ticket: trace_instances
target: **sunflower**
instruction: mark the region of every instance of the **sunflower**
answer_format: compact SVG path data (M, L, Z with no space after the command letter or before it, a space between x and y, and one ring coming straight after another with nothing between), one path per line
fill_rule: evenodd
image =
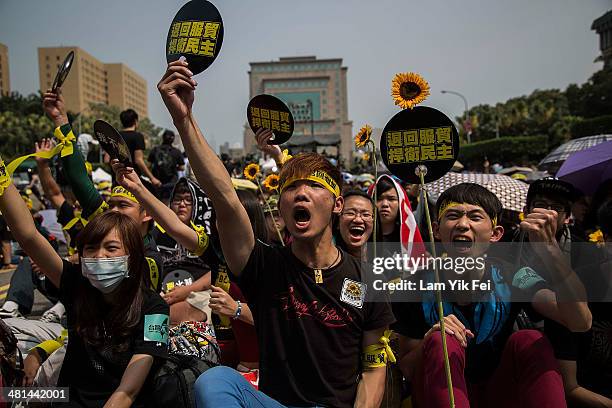
M604 237L602 231L599 229L589 235L589 241L595 243L599 246L603 245L605 241L604 242Z
M279 176L276 174L271 174L263 181L263 185L270 191L274 190L278 190L279 186Z
M398 73L392 81L392 95L396 105L398 105L403 109L412 108L426 99L430 94L430 89L428 83L418 74L409 72L407 73Z
M370 158L370 157L369 153L364 153L362 157L365 162L369 162Z
M367 124L363 127L362 127L355 137L355 144L357 148L360 148L365 146L370 139L372 134L372 128L368 125Z
M259 175L260 171L260 169L259 165L255 163L250 163L252 164L247 165L244 170L244 174L247 179L252 181L256 179L257 175Z

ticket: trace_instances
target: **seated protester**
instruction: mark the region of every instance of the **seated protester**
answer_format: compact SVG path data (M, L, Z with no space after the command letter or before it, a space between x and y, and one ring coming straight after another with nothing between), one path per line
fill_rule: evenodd
M411 256L416 258L425 252L423 241L410 205L407 194L396 179L389 175L381 175L375 184L370 187L368 193L373 197L375 187L377 196L376 200L377 214L380 219L379 227L384 245L380 251L386 256L391 256L396 253ZM394 281L401 278L402 270L385 270L385 276L387 280Z
M81 265L75 265L63 260L43 237L37 231L26 208L13 185L9 185L0 196L0 207L17 241L41 268L43 272L60 291L59 297L66 308L70 341L57 386L69 388L71 406L143 406L138 397L141 389L154 363L163 361L167 354L167 331L168 307L159 295L147 288L143 276L148 270L138 224L128 216L114 212L109 212L92 219L79 235L78 250Z
M45 279L38 265L29 258L28 254L22 251L16 253L22 257L17 266L17 270L12 274L5 302L0 309L0 318L22 317L31 314L34 303L34 290L38 289L46 298L52 302L57 302L58 291L52 284ZM31 200L27 201L25 196L21 195L31 213L29 218L33 221L37 231L46 239L56 252L58 249L58 242L55 236L42 226L42 217L32 213L31 204ZM42 317L45 321L50 318L50 314L46 312Z
M371 238L373 230L374 204L367 194L359 190L350 190L342 195L344 202L343 210L338 218L336 240L338 246L357 259L364 260L367 255L365 245Z
M565 406L562 381L549 343L540 332L533 330L521 330L512 334L514 322L523 305L511 299L531 299L530 306L540 315L556 321L573 331L584 331L590 329L591 315L585 301L568 301L568 299L585 299L584 287L567 262L555 240L556 211L544 209L535 209L521 222L521 228L527 232L532 243L540 243L536 250L542 261L553 267L554 272L550 286L530 268L522 268L516 273L503 262L486 258L484 270L474 268L458 275L454 270L441 271L441 282L455 280L491 282L491 290L454 292L455 301L444 301L445 329L456 407L480 406L527 407L545 406L558 407ZM415 398L420 406L447 407L449 403L437 306L432 291L423 291L422 303L400 303L395 311L398 322L394 328L400 335L400 366L404 374L414 385ZM505 231L497 224L503 207L498 198L484 187L470 183L462 183L445 190L437 200L438 222L434 224L434 234L450 258L483 257L491 244L500 240ZM557 302L557 296L564 301Z
M149 273L144 276L147 282L156 292L160 291L163 268L160 256L150 232L152 225L152 218L139 203L135 196L119 186L114 187L107 204L88 176L84 160L76 145L72 145L75 153L60 157L64 176L67 180L75 196L82 208L82 213L76 217L79 223L90 222L93 218L107 209L127 215L137 222L144 243L147 260L149 267ZM58 89L56 94L50 90L43 94L43 109L52 120L56 127L54 134L56 138L70 144L75 138L68 120L61 89Z
M586 286L589 302L589 307L593 316L592 328L586 333L572 333L555 322L546 322L545 331L552 343L560 366L568 405L572 407L612 407L612 354L609 349L612 344L612 304L610 300L612 296L612 282L610 278L612 274L612 199L600 207L598 214L598 223L604 236L605 248L605 259L597 266L589 265L575 270Z
M529 188L524 209L524 214L531 214L535 208L554 210L557 214L556 221L556 240L561 250L570 262L573 268L590 263L598 263L599 255L594 246L585 245L586 240L580 236L573 233L573 228L570 224L572 216L571 208L574 202L579 198L580 194L572 185L564 181L551 177L546 177L532 183ZM527 250L527 254L523 254L528 264L534 267L543 278L550 281L549 272L544 264L538 264L534 261L535 255ZM514 241L526 240L526 233L517 231Z
M238 277L240 286L251 303L260 347L260 379L258 392L236 372L226 367L215 367L207 371L196 380L195 391L197 407L252 406L258 401L260 405L325 405L343 408L358 405L377 406L381 402L386 367L361 366L361 351L368 346L384 355L386 348L378 344L388 325L394 321L388 304L348 300L345 286L351 285L352 293L364 291L359 262L333 245L332 220L342 211L343 201L340 194L342 179L339 171L321 156L313 153L300 155L289 160L281 169L279 210L294 240L289 247L269 246L256 240L246 211L239 201L227 171L200 131L191 111L195 86L186 62L177 61L170 64L158 88L178 130L199 183L213 202L223 255L232 274Z
M170 207L166 206L147 189L133 169L113 160L112 165L118 183L136 197L150 215L156 220L155 239L163 259L166 287L162 287L162 296L170 306L170 325L174 326L184 321L205 321L211 318L204 313L209 310L206 303L197 299L203 296L195 294L210 289L210 267L203 257L209 246L209 236L213 219L212 207L208 199L198 185L186 179L180 179L171 195ZM180 272L183 277L180 282L167 279L168 275Z

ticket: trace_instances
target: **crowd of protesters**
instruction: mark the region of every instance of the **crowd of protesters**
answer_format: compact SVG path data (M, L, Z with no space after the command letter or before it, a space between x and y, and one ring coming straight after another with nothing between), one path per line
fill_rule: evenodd
M600 184L592 196L581 194L581 188L550 176L531 182L522 213L509 221L499 198L483 186L464 182L444 190L435 203L428 202L418 186L408 185L390 174L348 178L337 164L314 152L290 155L268 142L273 132L261 129L255 134L261 154L274 158L278 171L278 188L262 188L255 173L254 191L235 187L249 160L238 161L216 156L191 111L197 85L183 60L171 63L157 86L184 147L189 166L173 144L175 133L165 131L162 145L153 147L147 157L136 111L121 112L122 134L131 152L131 165L107 156L114 183L94 184L67 117L62 90L43 94L43 108L55 126L54 138L44 134L35 151L48 152L59 143L74 150L53 160L37 157L37 186L20 191L11 183L0 186L1 235L3 268L16 267L0 315L23 353L22 375L10 385L3 369L4 386L70 387L70 402L60 406L102 407L161 406L161 401L191 394L197 407L449 407L449 376L456 407L612 407L612 309L609 302L612 273L612 179ZM437 250L446 258L485 257L484 266L461 276L466 282L476 280L492 282L487 290L473 290L437 304L433 291L424 290L412 301L397 300L397 291L384 291L372 301L373 285L366 266L373 261L372 246L382 254L431 255L427 221L419 216L426 205L433 218L432 232ZM198 372L183 388L159 389L161 373L171 361ZM61 241L45 227L39 210L54 209L63 234ZM53 304L39 319L31 316L36 289ZM385 282L399 282L405 277L400 270L384 272ZM433 280L433 270L424 267L415 275L427 283ZM517 251L496 248L501 242L516 242ZM438 278L450 281L453 271L447 271ZM10 241L18 243L19 251L12 251ZM43 204L34 208L32 198Z

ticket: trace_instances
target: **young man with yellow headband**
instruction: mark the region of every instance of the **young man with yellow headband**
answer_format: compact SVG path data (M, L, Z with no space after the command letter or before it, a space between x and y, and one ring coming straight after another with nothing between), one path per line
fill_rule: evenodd
M384 390L386 356L385 329L394 321L389 304L364 302L364 296L367 288L362 279L359 262L336 247L332 239L332 221L343 209L343 200L340 195L342 178L339 171L321 156L313 153L296 156L284 164L280 176L281 192L278 210L294 240L289 247L272 247L255 240L249 219L237 196L225 167L206 141L198 127L191 111L196 84L186 62L180 60L170 64L158 88L178 130L197 179L213 203L223 253L230 271L236 276L252 307L260 348L260 374L259 391L255 391L237 372L225 367L214 367L197 379L195 390L197 407L232 407L331 406L345 408L356 406L378 407ZM361 358L362 351L367 348L365 359Z
M538 256L555 271L552 281L547 283L532 268L515 266L489 257L480 265L459 274L456 267L452 270L440 270L441 282L457 279L469 282L477 280L490 282L490 288L468 289L463 293L443 291L444 322L456 407L482 406L511 407L566 407L562 381L550 344L543 334L535 330L520 330L513 333L513 326L520 309L525 308L559 323L573 331L587 331L591 323L591 315L585 300L584 287L565 259L555 240L556 211L535 208L520 225L528 235ZM437 306L432 291L422 291L422 302L403 303L395 310L398 321L394 328L400 335L400 366L405 375L413 384L414 396L420 406L447 407L449 403ZM451 260L484 257L492 244L501 240L504 230L499 224L502 206L498 198L484 187L470 183L462 183L445 190L437 200L438 222L434 224L434 233ZM431 275L427 270L419 277Z

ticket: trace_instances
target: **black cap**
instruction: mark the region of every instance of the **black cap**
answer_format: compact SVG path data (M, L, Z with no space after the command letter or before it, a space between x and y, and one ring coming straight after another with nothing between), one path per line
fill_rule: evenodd
M545 195L553 194L564 198L571 203L577 200L582 194L582 193L569 183L561 180L555 177L546 177L535 181L531 184L528 191L526 201L528 205L531 202L536 194Z

